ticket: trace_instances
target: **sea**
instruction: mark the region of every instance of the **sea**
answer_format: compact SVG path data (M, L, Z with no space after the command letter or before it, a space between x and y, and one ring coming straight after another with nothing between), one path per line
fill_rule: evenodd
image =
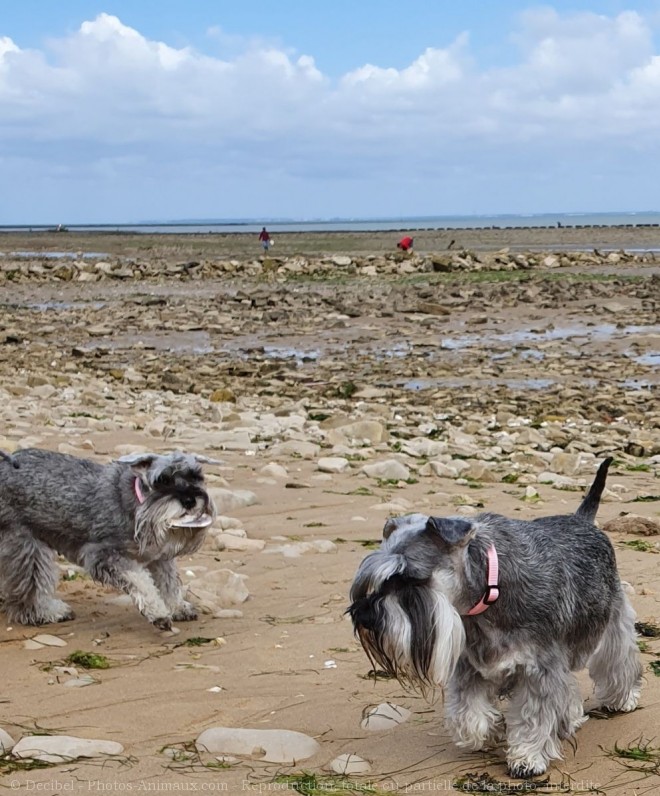
M74 232L102 232L160 234L207 234L256 233L265 225L271 233L284 232L341 232L429 230L549 228L566 227L571 228L614 227L651 227L660 226L660 211L644 211L640 212L604 213L571 213L475 215L401 217L397 218L341 218L297 219L268 218L258 219L217 219L162 221L147 221L134 223L74 224L44 224L0 225L0 232L25 231L53 231L59 228Z

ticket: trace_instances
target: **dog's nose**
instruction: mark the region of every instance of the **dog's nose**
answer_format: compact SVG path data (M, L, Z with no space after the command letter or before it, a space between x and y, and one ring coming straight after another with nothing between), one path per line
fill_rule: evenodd
M184 509L189 510L193 509L196 504L196 498L192 495L184 495L180 497L180 502Z

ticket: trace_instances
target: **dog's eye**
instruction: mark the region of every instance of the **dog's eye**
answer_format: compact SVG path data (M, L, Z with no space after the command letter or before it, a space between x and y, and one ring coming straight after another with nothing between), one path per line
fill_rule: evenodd
M161 473L155 478L154 483L155 487L165 488L172 485L172 479L170 475L166 473Z

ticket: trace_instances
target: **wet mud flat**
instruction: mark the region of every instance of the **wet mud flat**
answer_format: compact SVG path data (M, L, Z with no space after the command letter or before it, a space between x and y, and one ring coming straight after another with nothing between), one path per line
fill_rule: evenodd
M448 405L459 399L484 408L510 398L524 411L578 411L586 416L615 415L626 406L653 407L660 376L659 278L654 267L646 267L644 274L552 273L476 275L428 274L410 279L321 281L209 280L185 283L16 286L0 295L5 342L0 351L0 367L36 372L87 373L132 386L208 395L221 388L239 395L276 394L321 402L369 387L383 389L395 400Z
M0 232L0 257L15 252L26 254L49 252L51 256L70 257L81 253L88 256L105 255L168 257L200 257L211 256L234 257L260 256L261 248L256 234L238 233L191 234L148 234L91 232L87 233ZM409 230L404 233L414 236L415 251L426 252L466 249L478 251L495 251L507 247L517 251L533 250L554 251L601 249L605 250L660 251L660 227L631 226L621 227L464 229ZM396 251L396 244L403 234L403 230L368 232L279 232L273 228L273 254L285 256L299 255L316 256L328 254L365 255Z

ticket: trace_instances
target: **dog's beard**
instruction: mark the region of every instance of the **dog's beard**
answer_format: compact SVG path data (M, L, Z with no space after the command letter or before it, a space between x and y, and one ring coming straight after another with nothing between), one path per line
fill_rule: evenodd
M215 515L213 504L200 496L196 498L196 506L187 511L175 497L163 497L156 499L150 496L136 510L135 536L141 556L158 549L170 558L185 553L194 552L202 543L206 529L212 522Z
M465 635L461 618L445 596L426 585L403 582L395 591L385 594L373 594L355 601L350 609L355 629L364 649L373 664L380 666L385 672L402 682L424 690L436 687L444 687L449 681L465 645Z

